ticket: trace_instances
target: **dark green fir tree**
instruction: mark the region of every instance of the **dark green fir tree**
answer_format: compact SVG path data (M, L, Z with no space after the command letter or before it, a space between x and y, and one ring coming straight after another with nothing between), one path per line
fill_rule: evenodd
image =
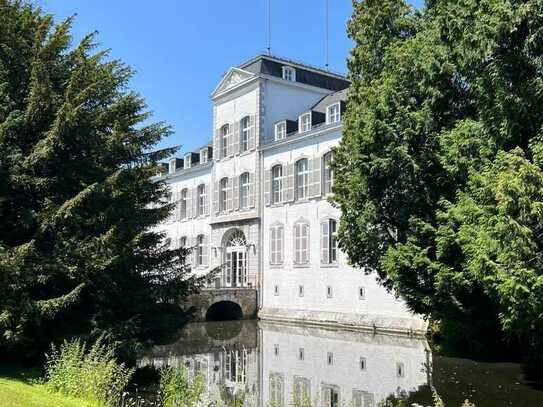
M345 121L345 133L335 159L336 177L335 196L344 213L339 233L340 243L354 264L376 270L381 282L404 298L412 310L428 316L469 353L479 355L491 345L518 344L541 347L543 334L543 160L543 3L537 0L511 1L500 0L428 1L423 9L413 11L404 0L354 0L354 13L347 27L355 45L348 63L352 84Z
M171 133L170 128L162 123L148 124L149 114L143 99L127 87L133 71L121 62L110 58L107 51L98 51L92 34L75 46L71 45L70 29L72 18L56 25L52 17L25 1L0 0L0 349L7 355L32 355L48 346L50 341L72 335L91 335L106 332L121 340L135 339L142 335L158 304L172 303L200 286L203 281L189 276L184 263L185 251L166 247L163 234L153 232L172 210L166 185L151 180L157 172L157 162L172 153L170 149L151 153L159 141Z

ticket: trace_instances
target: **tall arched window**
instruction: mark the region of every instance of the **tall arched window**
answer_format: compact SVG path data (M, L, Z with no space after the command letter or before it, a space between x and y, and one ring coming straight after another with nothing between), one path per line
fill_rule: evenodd
M248 208L249 206L250 181L248 172L244 172L240 177L239 181L240 189L239 194L240 192L239 200L240 204L240 208Z
M219 211L223 212L227 210L228 187L228 178L224 177L226 178L221 179L220 183L219 192Z
M249 142L251 127L250 118L251 117L247 116L241 120L241 127L240 148L241 152L243 152L248 151L249 147Z
M198 212L198 216L200 216L205 215L205 211L207 195L205 184L202 184L198 186L197 192Z
M227 157L229 153L228 148L229 148L229 144L230 126L226 123L221 129L220 133L221 137L221 152L222 157Z
M309 261L309 225L304 222L299 222L295 224L294 231L294 262L297 264L307 264Z
M184 220L187 216L188 198L188 191L186 188L181 191L180 206L180 218Z
M333 155L332 150L323 156L323 167L322 165L323 173L323 182L324 194L328 194L332 192L333 178L333 171L331 165Z
M272 169L272 203L274 204L281 203L283 199L282 196L283 182L282 165L275 165Z
M309 176L308 159L301 159L296 162L295 171L296 193L296 200L304 199L308 197L308 180Z

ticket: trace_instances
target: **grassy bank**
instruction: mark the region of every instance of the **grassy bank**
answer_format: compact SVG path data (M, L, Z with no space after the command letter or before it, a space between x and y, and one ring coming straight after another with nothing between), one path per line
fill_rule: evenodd
M39 384L36 382L39 377L39 371L36 369L25 369L9 366L0 366L0 406L21 407L94 407L94 405L83 400L50 393L43 384Z

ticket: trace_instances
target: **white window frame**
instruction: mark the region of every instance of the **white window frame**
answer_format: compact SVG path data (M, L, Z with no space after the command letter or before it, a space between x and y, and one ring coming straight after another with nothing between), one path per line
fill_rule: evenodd
M309 246L310 244L310 228L309 223L302 221L298 221L294 226L294 264L299 265L305 265L309 264L310 256Z
M296 70L294 67L285 65L285 66L282 67L282 77L283 79L288 81L295 82L296 80Z
M247 209L249 206L250 184L250 176L248 172L244 172L246 173L241 174L239 178L239 205L240 209Z
M197 216L201 216L205 215L205 209L207 196L207 192L205 184L199 184L197 188L197 212L198 210Z
M220 129L220 142L221 154L223 158L227 157L229 154L229 146L230 128L230 124L224 124Z
M287 130L287 126L286 121L282 121L275 124L275 141L277 141L282 140L286 138Z
M310 111L299 116L299 132L302 133L310 131L312 127L312 115ZM305 120L308 119L307 121Z
M337 231L337 223L336 219L329 218L321 222L321 263L326 265L330 265L337 264L338 260L337 251L337 238L335 234Z
M249 142L251 130L251 126L250 117L246 116L241 119L240 124L241 131L240 134L240 150L241 152L245 152L249 150Z
M326 289L327 298L333 298L333 287L331 286L327 286Z
M322 169L323 173L322 176L322 180L323 190L325 195L332 193L332 189L334 182L334 175L333 171L331 167L331 162L333 159L333 151L329 151L323 155L322 162Z
M202 149L200 152L200 163L203 164L208 162L208 150L206 149Z
M270 265L283 265L284 240L284 228L282 224L275 224L270 227Z
M329 124L337 123L341 121L341 106L340 102L337 102L328 106L327 105L326 114L326 123ZM336 108L337 106L337 111L333 112L332 113L332 109Z
M186 169L191 168L192 162L191 157L192 159L192 155L189 153L184 156L184 168Z
M179 248L186 248L187 241L187 237L185 236L183 236L179 238Z
M295 166L295 192L296 200L301 200L308 199L309 187L309 161L307 158L303 158L296 161ZM305 170L300 168L302 163L305 163Z
M300 297L304 297L305 291L304 285L299 285L298 290L298 296Z
M279 164L276 165L271 168L271 200L272 204L280 204L283 200L283 166ZM277 175L276 173L277 170Z
M228 194L228 179L229 178L225 177L219 181L219 212L226 212L227 208Z

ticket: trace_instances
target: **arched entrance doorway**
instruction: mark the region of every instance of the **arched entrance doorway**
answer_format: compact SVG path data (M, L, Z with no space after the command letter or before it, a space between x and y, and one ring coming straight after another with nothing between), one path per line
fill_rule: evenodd
M243 318L243 314L242 310L240 306L234 302L230 301L220 301L215 303L207 310L206 317L206 321L217 321L240 320Z
M248 285L247 264L247 242L244 234L240 229L235 229L228 235L224 245L224 274L223 281L225 287L245 287Z

